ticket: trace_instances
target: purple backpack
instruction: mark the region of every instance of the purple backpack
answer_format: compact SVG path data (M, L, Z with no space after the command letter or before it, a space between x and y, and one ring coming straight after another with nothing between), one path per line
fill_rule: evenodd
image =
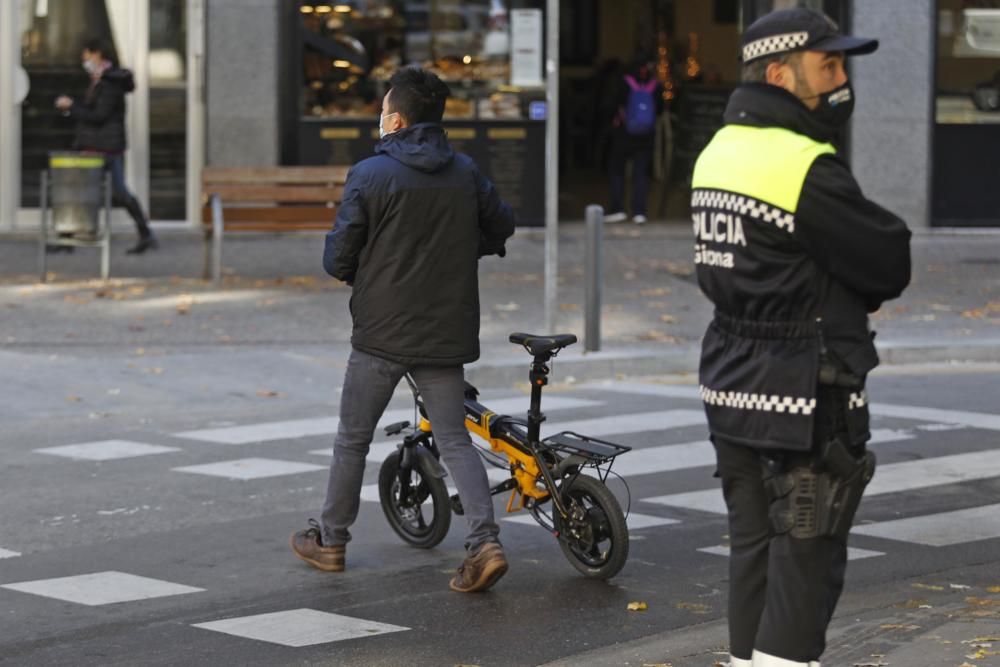
M642 84L638 83L632 76L626 75L625 80L630 89L624 119L624 125L627 132L632 135L645 135L653 131L655 122L655 107L654 92L658 83L654 77Z

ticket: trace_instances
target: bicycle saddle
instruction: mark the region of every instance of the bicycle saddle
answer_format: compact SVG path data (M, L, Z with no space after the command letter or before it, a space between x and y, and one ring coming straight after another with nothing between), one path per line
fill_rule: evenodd
M510 342L515 344L522 345L532 356L537 356L554 353L578 341L577 336L573 334L558 334L550 336L537 335L525 333L512 333L509 337Z

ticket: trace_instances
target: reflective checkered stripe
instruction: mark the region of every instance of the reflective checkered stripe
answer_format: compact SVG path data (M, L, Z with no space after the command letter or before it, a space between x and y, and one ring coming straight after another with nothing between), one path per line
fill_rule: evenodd
M868 402L867 394L865 390L858 392L852 392L849 397L848 404L848 409L851 410L862 408L866 406Z
M702 400L709 405L756 411L808 415L812 415L816 407L816 399L799 398L788 396L761 394L741 392L716 391L703 386L699 386Z
M756 40L743 47L743 62L746 63L760 57L792 51L805 45L808 40L809 32L802 32L784 33Z
M692 193L691 205L693 210L701 208L712 210L725 211L749 216L761 222L774 224L778 228L790 233L794 233L795 219L793 214L749 196L741 195L725 191L708 189L694 189Z

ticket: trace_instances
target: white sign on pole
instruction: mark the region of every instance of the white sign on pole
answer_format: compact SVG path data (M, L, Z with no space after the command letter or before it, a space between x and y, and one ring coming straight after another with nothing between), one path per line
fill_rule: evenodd
M511 40L511 84L518 86L543 86L543 15L541 9L515 9L510 12Z

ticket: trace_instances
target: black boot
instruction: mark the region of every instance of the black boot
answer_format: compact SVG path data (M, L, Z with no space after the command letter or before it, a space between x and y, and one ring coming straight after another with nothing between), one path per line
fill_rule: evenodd
M158 242L155 236L151 235L145 237L141 237L135 246L127 250L127 254L143 254L148 250L156 250L159 246Z

